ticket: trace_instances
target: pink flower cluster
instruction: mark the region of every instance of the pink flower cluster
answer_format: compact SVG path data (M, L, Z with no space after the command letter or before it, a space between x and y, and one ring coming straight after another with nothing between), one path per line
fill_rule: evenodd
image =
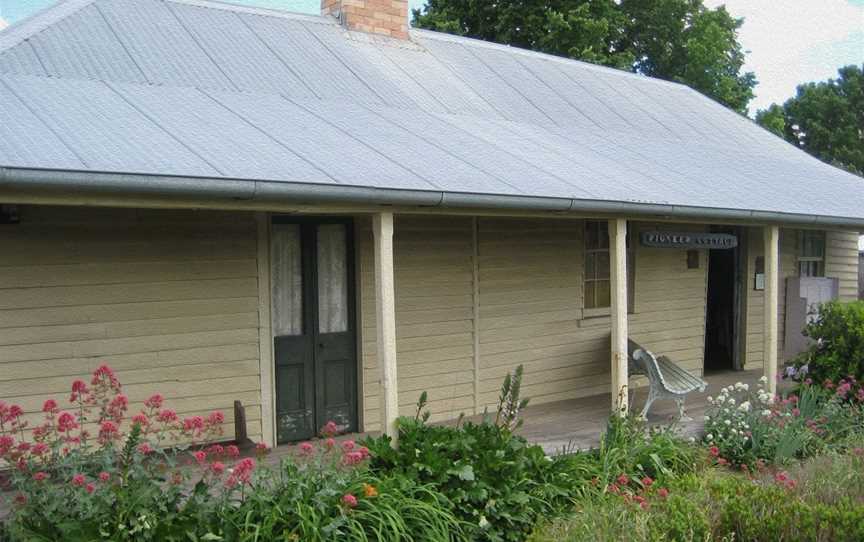
M126 429L138 426L142 440L134 452L147 457L146 468L168 474L172 483L183 483L184 471L173 470L165 456L152 457L157 450L180 439L191 441L194 447L198 441L213 440L222 433L226 415L219 411L182 418L174 410L165 407L163 395L153 394L143 402L144 409L129 417L130 398L122 392L122 386L113 368L103 364L94 371L89 381L78 379L72 381L68 407L61 407L57 400L49 397L41 406L43 421L26 433L23 408L0 401L0 460L16 467L22 479L34 484L44 483L57 476L56 463L73 452L86 455L95 451L94 445L104 452L119 451L127 439ZM194 459L204 467L209 481L229 475L225 483L230 487L250 483L255 467L254 459L240 459L240 450L235 446L214 445L194 453ZM110 468L93 476L80 472L68 479L70 486L92 494L115 479ZM256 454L262 456L270 450L261 443L256 448ZM26 489L18 501L23 504L29 501ZM88 427L95 427L96 438L91 440ZM234 462L232 468L227 467L228 461Z
M615 482L609 484L606 488L607 493L619 496L627 503L632 503L645 510L650 509L650 499L653 497L664 499L668 497L669 493L668 489L661 487L655 489L655 481L650 477L646 476L637 480L632 479L626 474L622 473L616 478ZM600 482L596 478L592 480L592 485L596 485Z

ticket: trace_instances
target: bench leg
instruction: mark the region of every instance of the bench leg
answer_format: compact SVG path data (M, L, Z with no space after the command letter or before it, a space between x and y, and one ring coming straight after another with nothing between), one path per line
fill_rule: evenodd
M687 422L693 419L686 415L684 408L684 397L676 400L678 408L679 421Z
M653 388L650 387L648 397L641 413L640 418L647 421L647 415L650 408L657 397L656 393L654 392Z

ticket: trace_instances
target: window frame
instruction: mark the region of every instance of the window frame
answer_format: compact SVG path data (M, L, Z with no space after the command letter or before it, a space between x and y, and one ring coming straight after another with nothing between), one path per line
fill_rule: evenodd
M796 260L796 264L797 272L799 277L825 277L825 270L827 247L827 236L825 232L821 230L799 230L797 235ZM812 240L809 244L808 239L819 241L817 246L821 246L821 255L804 255L805 246L813 246ZM802 272L803 264L810 266L815 263L815 272Z
M609 236L608 221L604 220L583 220L583 257L582 280L582 319L611 316L611 240ZM626 263L627 271L627 313L632 315L635 311L635 244L631 242L631 224L628 220L627 226L626 243L627 259ZM610 300L609 305L588 307L586 287L589 282L609 282ZM609 271L607 278L588 278L588 253L608 253ZM589 248L589 228L591 223L605 224L606 239L605 248L601 242L599 248ZM596 301L596 288L595 290L595 303Z

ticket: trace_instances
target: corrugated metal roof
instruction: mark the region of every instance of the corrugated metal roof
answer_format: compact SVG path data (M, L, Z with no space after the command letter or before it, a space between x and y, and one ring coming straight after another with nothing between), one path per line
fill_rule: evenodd
M551 198L807 214L864 219L864 181L814 159L738 115L684 86L560 58L426 31L413 31L409 42L344 31L334 20L198 0L70 0L0 33L0 166L251 180L497 196Z

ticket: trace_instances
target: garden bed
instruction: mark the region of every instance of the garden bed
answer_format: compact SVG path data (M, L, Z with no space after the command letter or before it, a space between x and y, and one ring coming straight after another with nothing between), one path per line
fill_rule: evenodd
M597 448L585 452L571 448L551 457L519 435L527 401L520 398L521 368L504 380L497 410L482 418L445 425L428 424L423 393L413 417L399 419L399 447L394 450L388 437L337 438L335 424L322 427L321 438L291 447L274 463L263 458L270 451L260 445L256 457L243 457L231 446L203 444L216 438L223 419L221 413L179 419L158 394L147 400L144 411L131 415L119 381L108 366L98 367L89 383L74 381L68 407L46 399L43 424L26 428L20 408L0 402L0 459L12 467L9 487L13 514L0 528L0 541L251 541L411 540L415 541L676 540L864 540L864 390L858 374L815 382L808 376L823 370L821 359L837 360L824 343L788 373L798 379L784 396L775 397L760 383L731 383L706 401L704 439L684 438L671 427L647 426L635 419L611 417Z

